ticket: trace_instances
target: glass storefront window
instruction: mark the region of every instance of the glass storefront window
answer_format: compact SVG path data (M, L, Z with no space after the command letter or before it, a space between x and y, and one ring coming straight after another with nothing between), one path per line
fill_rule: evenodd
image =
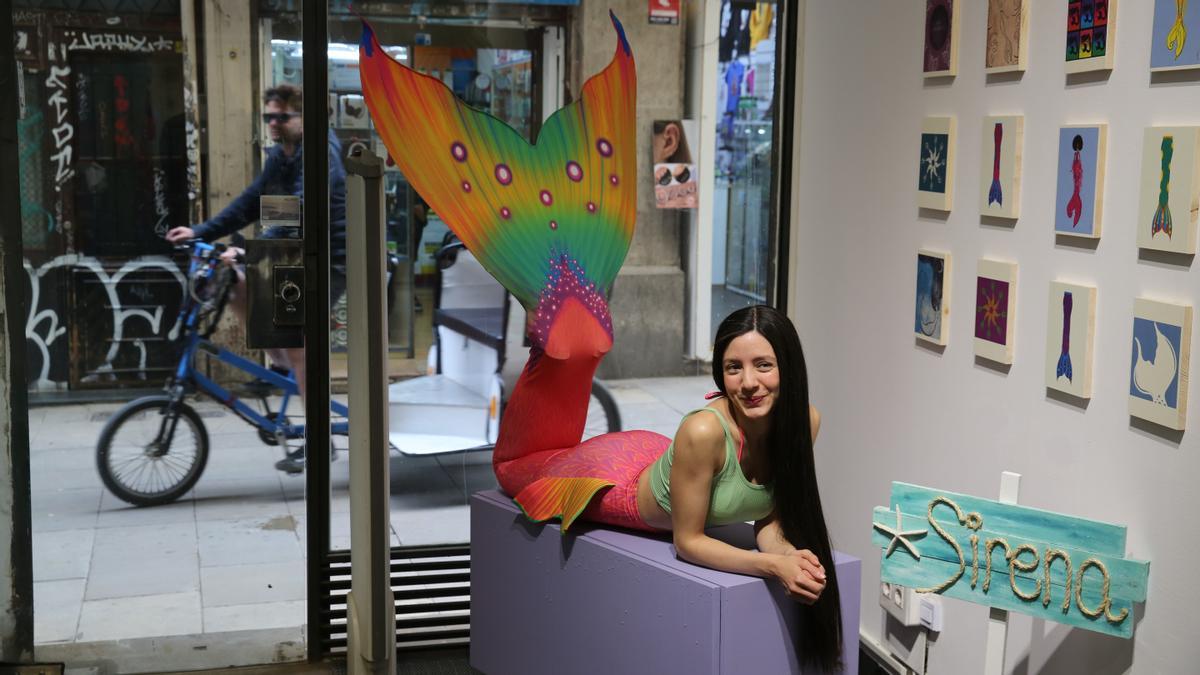
M451 551L466 580L430 605L413 589L413 612L452 612L466 641L470 495L496 486L490 448L505 401L528 354L524 312L455 243L446 223L388 157L366 108L357 67L360 23L345 1L334 0L328 16L328 91L305 92L303 108L277 110L262 97L269 87L306 85L301 1L80 0L16 3L14 44L24 93L17 127L23 249L30 313L27 328L35 571L38 656L69 662L98 643L150 638L188 650L216 634L268 629L262 649L233 658L214 648L212 664L193 654L188 668L291 659L344 646L345 549L350 546L346 302L336 281L329 316L328 380L332 433L303 434L325 422L308 418L295 375L265 368L285 363L254 342L236 300L218 317L211 287L197 281L194 256L163 241L171 228L196 226L225 209L280 156L279 127L325 108L342 160L362 148L384 157L385 224L390 266L387 309L392 432L390 542L397 565L422 546ZM360 6L391 57L442 83L467 104L496 117L532 143L548 115L577 98L586 79L608 64L614 45L606 10L570 2L368 3ZM718 177L720 236L721 301L730 306L770 298L767 262L774 255L768 201L773 171L774 23L761 17L745 43L738 28L720 70L726 89L715 157L700 158ZM585 438L614 429L617 404L634 411L623 426L671 433L695 383L672 382L658 399L637 383L594 389ZM642 72L673 80L662 110L638 109L639 138L659 116L683 119L684 73L662 72L661 65L683 61L681 27L623 15ZM638 203L641 233L626 263L662 276L628 275L615 288L682 279L677 217ZM164 458L161 481L197 478L175 494L150 500L112 486L123 466L97 467L118 453L132 465ZM274 468L285 452L312 451L328 442L334 450L325 485L311 465L291 476ZM220 240L248 249L280 236L251 217ZM622 377L679 370L684 345L663 339L670 364L621 365ZM181 376L180 364L192 332L188 312L197 306L205 341ZM651 148L646 144L630 182L650 188ZM314 602L322 602L333 636L306 627ZM632 324L662 315L661 304L622 309ZM325 314L308 314L308 338L325 331ZM433 395L452 388L470 393L467 404ZM725 14L747 19L748 5L725 2ZM125 405L148 394L160 403L131 411ZM164 419L178 436L164 452ZM163 412L166 398L195 413ZM274 205L268 219L286 219L287 208ZM306 576L324 583L317 599ZM666 301L683 307L684 290ZM199 377L222 388L206 392Z
M714 206L714 237L712 267L712 322L709 338L714 337L719 322L736 308L773 302L769 262L776 253L772 235L771 192L775 150L773 141L776 110L774 103L776 68L776 23L773 3L747 3L722 0L720 12L720 37L718 45L718 89Z

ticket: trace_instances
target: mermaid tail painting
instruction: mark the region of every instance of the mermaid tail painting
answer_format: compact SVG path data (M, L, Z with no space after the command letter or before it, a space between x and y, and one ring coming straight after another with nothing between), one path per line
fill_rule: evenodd
M1066 377L1068 381L1073 381L1072 366L1070 356L1070 338L1071 318L1073 303L1073 297L1071 292L1064 292L1062 301L1063 311L1063 324L1061 353L1056 367L1056 378Z
M1082 185L1083 170L1080 155L1083 145L1082 136L1077 134L1073 137L1072 145L1074 156L1072 164L1073 194L1066 206L1066 215L1072 219L1072 227L1078 226L1082 212L1082 202L1080 193Z
M635 431L605 435L580 445L594 370L612 345L612 322L605 297L628 251L636 217L635 74L633 55L620 22L610 14L618 41L610 65L586 82L578 100L550 116L533 145L504 123L459 101L442 82L400 65L382 50L371 28L365 25L360 48L360 71L367 105L391 157L415 188L482 264L527 309L531 356L508 401L492 459L500 485L534 521L562 517L564 529L584 513L591 520L647 530L637 512L636 487L639 472L665 450L671 440L653 432Z
M1163 137L1161 145L1161 173L1158 205L1152 220L1151 237L1160 232L1164 232L1169 239L1172 235L1172 217L1169 206L1170 168L1173 156L1173 136L1168 135Z
M994 127L994 148L993 175L991 184L988 195L988 205L995 204L1003 205L1003 195L1000 180L1000 173L1001 149L1003 134L1003 123L997 122Z
M1176 60L1179 59L1183 51L1187 38L1187 31L1184 22L1184 16L1186 12L1187 4L1187 0L1176 0L1176 17L1171 29L1168 34L1166 40L1166 46L1168 50L1173 52Z

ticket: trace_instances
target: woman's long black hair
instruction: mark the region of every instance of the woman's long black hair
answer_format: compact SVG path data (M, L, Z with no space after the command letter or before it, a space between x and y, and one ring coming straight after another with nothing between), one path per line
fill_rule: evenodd
M818 666L827 672L839 671L843 639L838 586L830 541L823 514L815 471L806 366L799 338L793 324L783 313L769 306L760 305L743 308L730 314L718 327L713 351L713 377L718 389L725 393L722 365L726 349L733 339L753 331L762 335L774 349L780 381L775 407L771 412L766 446L776 517L786 540L797 548L810 550L817 555L826 572L826 585L819 599L812 606L802 606L796 646L800 661Z

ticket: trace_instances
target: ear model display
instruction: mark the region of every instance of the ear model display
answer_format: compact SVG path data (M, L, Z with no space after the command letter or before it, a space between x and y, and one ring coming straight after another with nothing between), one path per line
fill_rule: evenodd
M1159 202L1152 221L1151 237L1159 232L1163 232L1170 238L1172 234L1172 218L1169 206L1170 167L1173 156L1173 136L1168 135L1163 137L1161 148L1161 172Z
M1003 205L1003 195L1000 180L1000 160L1003 131L1003 123L997 122L994 127L994 146L993 177L988 196L988 206L994 203Z
M613 329L606 296L629 248L636 217L636 74L632 51L620 22L609 12L618 41L610 65L586 82L577 101L550 116L533 145L503 122L462 102L440 81L403 66L385 53L366 23L360 47L360 71L366 102L386 147L412 185L483 265L527 309L531 355L508 401L492 458L499 484L534 521L561 516L564 530L587 509L588 520L647 530L636 504L637 475L666 449L671 439L645 430L606 434L581 444L594 370L612 345Z

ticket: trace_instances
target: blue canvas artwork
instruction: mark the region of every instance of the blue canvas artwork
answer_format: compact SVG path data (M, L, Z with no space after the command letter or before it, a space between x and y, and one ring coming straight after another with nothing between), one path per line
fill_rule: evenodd
M921 254L918 257L914 330L916 334L934 341L942 341L942 309L944 274L944 261L940 258Z
M949 135L938 133L921 133L921 152L918 190L926 192L946 193L947 162Z
M1182 330L1180 326L1135 317L1133 331L1130 388L1130 395L1174 409L1178 407L1178 393Z
M1086 236L1096 235L1097 224L1096 213L1101 131L1100 127L1075 127L1061 129L1059 139L1057 185L1055 208L1055 231L1059 233Z
M1200 0L1155 0L1151 47L1151 70L1160 70L1200 68Z

